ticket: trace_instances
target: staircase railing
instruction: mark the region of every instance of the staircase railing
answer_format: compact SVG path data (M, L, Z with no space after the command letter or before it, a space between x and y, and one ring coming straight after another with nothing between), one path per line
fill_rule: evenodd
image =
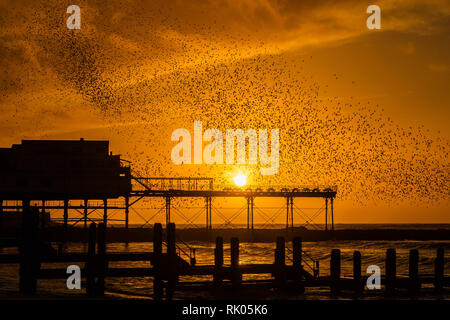
M302 265L304 265L309 269L315 279L319 277L319 261L310 256L306 251L302 250L302 255L305 259L302 259ZM290 261L293 262L293 250L288 247L286 247L287 251L291 254L287 256Z
M186 259L189 259L189 262L193 267L196 263L196 250L183 241L181 239L177 238L176 250L177 254L181 259L183 255ZM185 248L182 247L177 243L180 242L184 245ZM163 240L163 244L167 247L167 242ZM189 250L189 253L187 253L187 250Z

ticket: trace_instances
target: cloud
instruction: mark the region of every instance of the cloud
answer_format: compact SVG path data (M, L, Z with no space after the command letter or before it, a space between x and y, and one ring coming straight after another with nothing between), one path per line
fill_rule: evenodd
M450 66L445 64L430 64L429 67L429 69L435 72L443 73L450 72Z
M18 109L37 114L51 105L61 107L61 102L56 95L47 92L64 90L65 104L80 109L91 107L116 115L133 106L158 102L171 93L165 92L164 87L176 88L176 84L182 81L178 75L189 69L204 69L210 66L233 63L262 55L276 54L309 46L324 46L354 39L372 33L366 27L366 4L356 0L334 1L260 0L232 0L212 1L196 0L169 2L164 0L94 1L78 1L82 16L82 30L67 30L65 21L68 16L66 9L69 3L55 0L45 1L1 1L0 6L0 61L4 71L0 76L0 114L4 120ZM447 26L442 22L449 17L449 9L446 1L402 1L379 1L382 12L382 32L393 30L423 34L440 31ZM14 100L20 105L13 105Z

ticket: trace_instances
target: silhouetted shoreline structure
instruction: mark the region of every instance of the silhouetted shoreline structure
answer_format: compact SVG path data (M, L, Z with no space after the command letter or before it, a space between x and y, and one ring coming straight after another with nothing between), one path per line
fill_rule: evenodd
M108 215L109 210L124 210L124 219L114 219L118 221L124 221L124 226L128 229L130 207L145 198L165 198L165 208L166 226L171 222L171 201L175 198L205 198L205 225L207 230L212 230L212 197L243 197L247 199L247 229L254 229L254 199L259 197L286 198L286 228L294 229L295 198L323 198L325 202L325 230L328 230L328 224L334 231L334 201L337 191L337 187L319 186L301 186L292 188L280 187L271 187L264 189L259 187L233 188L218 188L214 186L212 178L194 177L143 177L131 171L130 165L118 155L109 154L109 141L89 141L81 140L23 140L22 144L0 149L0 174L5 178L0 181L0 213L4 210L21 210L31 202L38 202L42 212L49 210L63 210L63 224L66 228L70 222L77 223L83 221L86 229L90 220L89 214L96 210L103 210L103 222L106 226L109 220ZM83 213L83 218L71 220L69 214L72 209ZM112 199L116 199L114 203L110 203Z
M86 294L92 296L103 296L105 292L105 283L109 277L153 277L153 299L158 300L163 298L172 299L175 291L205 290L219 296L224 290L232 289L236 298L248 287L258 288L261 292L265 289L268 295L274 293L268 289L294 292L302 294L307 287L329 287L331 295L336 296L348 291L355 296L362 296L367 278L361 274L361 252L355 251L353 255L353 277L345 278L341 276L341 254L339 249L332 249L330 257L330 275L320 276L318 262L309 257L302 249L302 239L298 237L292 238L292 251L285 246L285 237L277 237L274 253L274 264L239 264L239 239L234 237L230 241L230 251L231 261L229 265L224 264L223 237L216 237L216 243L214 265L196 265L195 258L187 262L181 257L182 249L177 245L175 224L171 223L167 226L166 235L167 239L164 243L162 226L158 223L154 224L153 241L153 252L111 253L106 252L106 227L104 223L90 225L89 232L88 253L63 253L48 249L40 238L38 224L38 210L26 206L24 216L24 234L20 249L20 254L0 254L0 263L20 263L20 293L28 295L36 294L39 279L67 279L66 269L52 268L42 268L41 263L84 263L81 274L86 280ZM395 249L387 249L385 273L381 278L381 283L384 287L386 296L393 295L404 289L409 296L419 296L423 284L433 284L435 292L440 293L450 286L450 278L444 275L444 250L438 247L435 261L434 274L419 274L419 252L415 249L409 251L409 277L401 277L397 275ZM149 261L151 266L122 268L110 267L108 263L114 261ZM243 280L243 274L272 274L272 280ZM180 281L180 276L190 276L208 275L212 276L212 281ZM287 258L291 260L291 264L286 262Z

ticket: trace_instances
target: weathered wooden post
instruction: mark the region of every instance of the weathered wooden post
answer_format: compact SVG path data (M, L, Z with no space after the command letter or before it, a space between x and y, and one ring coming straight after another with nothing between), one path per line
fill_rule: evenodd
M105 277L108 266L108 263L106 259L106 223L99 223L97 233L97 262L96 264L97 274L96 295L104 295L105 287Z
M87 261L85 266L86 278L86 292L89 296L94 294L95 283L96 265L96 252L95 254L96 248L96 223L91 223L89 227L88 251Z
M214 285L219 287L222 283L222 276L223 256L223 238L221 237L217 237L216 240L216 246L214 251L215 257L215 267L213 277Z
M409 290L410 294L415 295L417 294L420 289L420 282L418 274L419 253L417 249L412 249L411 251L410 249L409 262Z
M438 248L437 250L437 254L436 258L434 262L435 274L434 287L437 292L441 292L443 288L444 284L444 248Z
M305 291L304 284L303 285L302 281L304 278L304 271L302 265L302 238L298 237L294 237L292 241L293 251L293 277L295 282L296 280L297 290L302 293Z
M168 281L167 285L166 294L167 299L172 299L178 279L177 265L176 244L176 232L175 223L169 223L167 226L167 252L169 264L167 267L168 275Z
M300 237L296 237L292 239L293 251L293 260L294 274L295 280L302 281L303 279L302 257L302 240Z
M279 287L283 286L285 283L285 271L284 273L285 265L285 241L284 237L277 237L276 242L275 254L274 273L275 285Z
M154 300L161 300L163 293L163 283L161 275L161 266L162 244L162 226L159 222L154 224L153 241L153 261L152 261L154 273L153 289L154 293Z
M361 273L361 253L358 251L354 251L353 256L353 270L354 286L354 290L357 295L360 295L362 292L364 287L362 282Z
M333 249L331 253L330 266L330 285L331 293L334 294L338 294L340 291L340 286L341 264L341 253L339 249Z
M301 269L302 265L302 238L298 237L294 237L292 241L293 247L293 264L296 270L297 269Z
M388 249L386 253L386 282L385 286L387 295L391 295L394 294L396 285L396 253L395 249Z
M22 241L20 249L20 280L19 285L21 294L35 294L37 286L37 280L40 268L39 237L38 224L39 226L39 212L37 208L30 208L28 199L23 201L22 226Z
M3 208L3 201L4 200L0 199L0 232L3 228L3 215L4 217Z
M231 271L231 278L232 284L235 288L239 287L242 281L242 274L240 273L239 266L239 239L234 237L230 239L230 249Z

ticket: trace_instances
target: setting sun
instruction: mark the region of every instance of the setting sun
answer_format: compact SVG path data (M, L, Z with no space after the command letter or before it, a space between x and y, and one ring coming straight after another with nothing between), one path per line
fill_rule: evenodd
M239 187L241 187L245 185L246 183L247 177L243 174L239 174L237 175L233 178L234 180L235 185Z

